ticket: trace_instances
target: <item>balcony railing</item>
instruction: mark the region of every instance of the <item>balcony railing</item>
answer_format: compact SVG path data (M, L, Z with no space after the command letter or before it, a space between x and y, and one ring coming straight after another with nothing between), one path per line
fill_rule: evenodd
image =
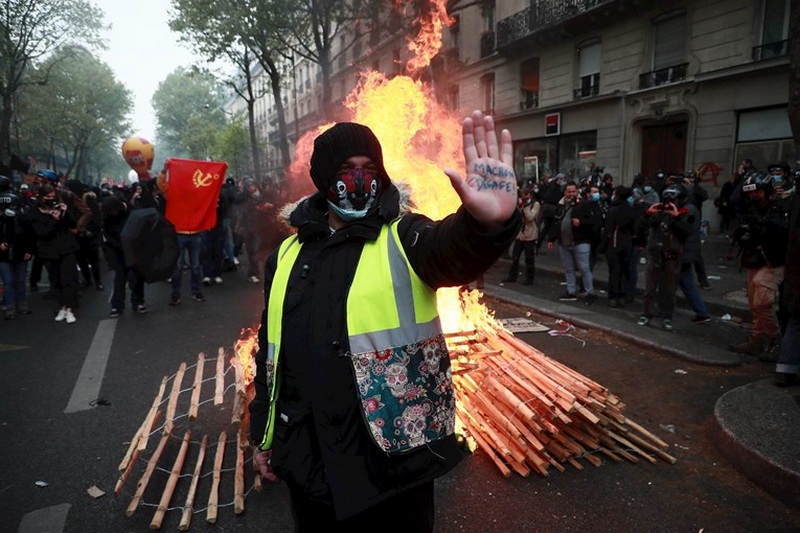
M480 55L481 59L485 58L491 55L495 52L495 48L496 34L494 31L488 31L481 34L480 47Z
M684 80L686 77L688 63L676 65L652 71L640 75L639 84L639 89L644 89L672 83Z
M787 56L789 52L789 40L783 40L754 47L752 56L754 61L760 61L780 57Z
M546 28L554 26L587 12L603 4L609 3L618 0L541 0L531 6L497 22L497 49L502 48L536 33Z
M573 93L575 99L581 99L596 96L599 92L599 82L600 74L598 73L593 74L581 77L579 81L579 87L575 89Z

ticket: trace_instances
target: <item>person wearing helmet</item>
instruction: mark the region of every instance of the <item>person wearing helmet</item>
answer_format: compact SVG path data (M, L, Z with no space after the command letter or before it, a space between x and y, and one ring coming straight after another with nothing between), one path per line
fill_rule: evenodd
M637 323L642 326L648 326L654 317L660 316L663 328L668 331L673 331L672 317L674 313L676 288L684 251L684 244L692 228L693 218L685 207L688 192L681 183L673 183L663 189L660 202L649 207L640 223L640 234L646 233L647 265L645 275L644 310Z
M785 162L777 162L768 166L767 171L772 178L776 198L786 201L785 209L788 209L788 201L792 194L790 191L793 185L790 178L790 168Z
M734 231L731 237L733 246L737 246L741 255L741 267L747 270L747 287L748 303L753 319L753 328L748 338L742 342L728 346L731 351L754 356L765 361L774 361L777 357L780 335L780 330L776 307L778 291L784 277L784 267L788 245L788 221L784 203L775 197L774 179L772 175L754 171L746 175L742 188L747 201L747 208L742 217L742 222Z

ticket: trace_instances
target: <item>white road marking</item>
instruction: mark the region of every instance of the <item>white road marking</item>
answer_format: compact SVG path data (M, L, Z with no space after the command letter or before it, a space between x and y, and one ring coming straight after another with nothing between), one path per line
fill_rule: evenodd
M99 322L94 338L88 352L79 376L68 404L64 412L71 413L92 409L91 403L98 398L111 348L117 323L117 319L106 319Z
M68 513L71 507L70 504L65 503L29 512L24 515L18 528L17 533L62 533L64 529Z

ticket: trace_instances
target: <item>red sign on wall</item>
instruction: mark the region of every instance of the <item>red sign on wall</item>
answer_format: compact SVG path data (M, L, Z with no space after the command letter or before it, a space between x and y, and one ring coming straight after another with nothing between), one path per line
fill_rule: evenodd
M560 135L560 113L553 113L545 115L545 136L551 136Z

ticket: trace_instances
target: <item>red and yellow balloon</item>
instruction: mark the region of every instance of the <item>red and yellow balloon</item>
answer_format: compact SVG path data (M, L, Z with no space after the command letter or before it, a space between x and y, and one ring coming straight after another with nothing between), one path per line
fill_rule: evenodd
M138 137L129 137L122 143L122 155L126 162L137 174L140 180L146 180L151 178L150 171L154 158L154 145L144 138Z

